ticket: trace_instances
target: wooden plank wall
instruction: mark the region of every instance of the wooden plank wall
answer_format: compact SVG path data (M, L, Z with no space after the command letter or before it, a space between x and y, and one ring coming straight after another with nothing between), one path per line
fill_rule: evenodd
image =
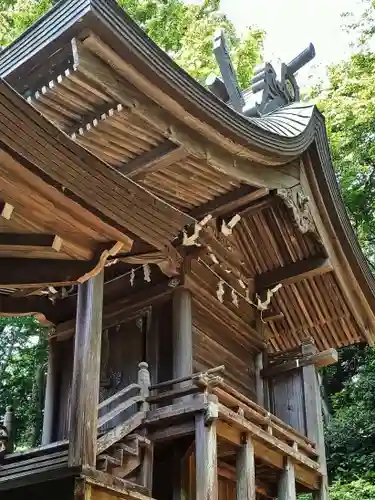
M251 352L233 338L232 333L222 328L219 334L214 328L209 332L204 332L196 327L194 327L193 334L193 349L194 371L200 371L224 364L226 368L224 376L226 382L245 395L255 401L256 399L255 354Z
M285 422L294 428L302 434L306 435L305 409L304 392L302 374L301 370L295 370L271 379L271 412Z
M129 321L113 327L104 332L102 336L101 383L100 400L105 399L128 385L137 381L138 364L142 361L145 354L145 346L141 322L134 318ZM57 424L53 434L53 440L62 440L68 438L69 413L70 403L74 352L73 348L74 338L57 343L58 358L57 383L58 391L55 396L57 399L56 418ZM116 420L107 425L114 426ZM121 414L119 420L125 417ZM110 385L106 386L107 381Z

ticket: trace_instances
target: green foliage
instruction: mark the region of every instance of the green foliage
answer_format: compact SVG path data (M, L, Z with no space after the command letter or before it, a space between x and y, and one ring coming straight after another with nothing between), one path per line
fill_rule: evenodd
M349 61L344 62L330 68L329 75L330 86L328 90L319 94L319 106L325 115L331 146L332 154L346 207L352 223L364 251L373 266L375 262L375 143L374 139L375 121L375 54L361 52L352 56Z
M370 481L363 479L358 479L348 483L338 482L332 485L330 489L330 500L375 500L375 485Z
M41 379L40 375L45 373L46 367L46 332L33 317L23 317L19 318L0 318L0 415L4 414L6 406L10 405L14 407L16 418L16 441L18 446L36 444L38 436L34 436L37 420L41 418L37 411L41 397L39 383Z
M374 417L375 405L375 393L373 389L375 385L375 349L368 347L364 349L352 347L344 351L344 360L342 364L347 367L345 372L348 377L347 380L342 379L342 388L336 393L331 394L331 399L333 411L333 416L326 428L327 459L329 474L332 479L338 479L353 480L357 477L365 475L370 471L375 471L375 421Z
M338 481L332 484L329 489L329 496L330 500L375 500L375 485L372 480L368 479L357 479L350 482L346 482ZM307 494L305 495L300 495L297 500L312 500L312 494Z
M249 85L254 66L259 63L263 40L263 32L259 30L247 30L242 36L238 35L232 22L223 14L219 12L220 0L206 0L200 5L186 3L182 0L118 0L119 5L144 29L149 36L192 76L202 83L210 73L218 71L212 51L212 41L214 32L218 28L224 28L228 40L228 44L237 68L240 85L245 87ZM7 45L19 35L54 4L53 0L0 0L0 45Z

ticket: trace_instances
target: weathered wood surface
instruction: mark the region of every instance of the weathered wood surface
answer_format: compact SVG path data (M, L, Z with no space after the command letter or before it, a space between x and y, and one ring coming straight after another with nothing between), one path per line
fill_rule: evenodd
M289 371L294 370L310 365L314 365L317 367L321 367L328 366L337 362L338 360L338 354L336 349L332 348L321 352L309 354L300 357L296 359L292 359L284 362L271 365L261 371L261 376L265 378L274 377Z
M305 414L307 435L317 443L317 450L319 454L318 461L319 459L320 469L322 476L319 490L313 494L314 500L328 500L328 481L326 459L322 409L320 388L317 371L314 365L309 365L302 369L303 386L305 405ZM302 344L302 353L308 355L312 355L316 350L315 346L311 344Z
M54 446L49 449L42 447L35 449L32 453L8 455L5 462L0 467L0 491L3 491L28 485L68 476L72 476L80 472L80 467L68 468L68 450L66 442L64 445Z
M284 455L289 456L303 465L315 471L320 469L319 464L304 454L296 450L284 442L271 435L243 417L228 409L226 407L219 403L219 418L229 423L242 431L250 434L264 444L271 448L279 451Z
M174 291L173 296L173 376L176 378L192 375L193 371L193 344L192 321L192 313L191 294L189 290L182 288ZM190 382L180 382L180 387L186 386Z
M48 444L53 441L55 407L55 403L57 398L56 391L57 374L56 363L57 362L56 357L57 355L55 342L53 340L49 342L48 353L48 360L47 379L45 393L45 397L43 417L42 445Z
M296 495L296 489L295 476L294 465L291 459L288 457L286 460L285 468L281 475L279 481L278 496L278 500L296 500L297 496Z
M142 411L136 413L124 422L118 425L99 438L98 437L97 444L97 454L99 454L132 432L137 428L144 422L145 415L146 414Z
M204 413L196 416L196 428L195 435L196 451L195 455L196 459L196 500L218 500L217 453L216 421L212 421L206 422Z
M102 320L103 290L104 272L100 272L96 277L92 278L86 283L79 286L77 309L77 326L75 338L74 363L72 386L71 412L69 438L69 466L94 466L96 462L97 450L97 433L100 369L100 363Z
M237 453L236 470L237 468L236 500L256 500L255 464L254 452L254 448L251 437L245 433L242 437L243 442Z
M116 498L127 498L127 494L131 498L142 500L150 497L150 491L141 485L125 480L95 469L96 468L83 467L81 476L84 481L90 484L107 491L107 494ZM100 499L100 494L97 498Z

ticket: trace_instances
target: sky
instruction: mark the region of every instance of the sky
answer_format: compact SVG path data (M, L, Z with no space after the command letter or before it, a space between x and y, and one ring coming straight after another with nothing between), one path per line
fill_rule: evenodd
M299 73L300 84L307 84L309 75L314 75L314 80L320 77L324 78L326 66L339 61L350 54L350 41L354 38L342 30L343 20L341 16L342 12L351 12L358 14L364 10L360 0L221 0L221 10L227 14L239 30L243 30L247 27L254 25L264 29L267 33L265 43L265 60L275 63L279 60L287 63L312 42L316 50L316 57L309 67Z

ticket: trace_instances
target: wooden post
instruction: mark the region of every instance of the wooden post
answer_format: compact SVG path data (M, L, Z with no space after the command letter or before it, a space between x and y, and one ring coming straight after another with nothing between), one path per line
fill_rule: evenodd
M237 474L236 497L237 500L256 500L255 468L254 451L253 443L250 435L246 434L243 437L243 443L237 454L236 469Z
M296 493L295 474L294 465L290 457L287 457L284 470L281 475L279 480L278 491L278 500L296 500Z
M150 497L152 493L153 473L153 458L154 454L153 443L144 445L142 453L142 461L139 475L140 475L139 479L140 483L148 489ZM150 373L148 367L148 363L144 362L139 363L138 376L138 384L141 386L140 393L145 399L149 396L151 382L150 379ZM145 411L145 412L149 410L149 403L145 400L141 405L141 410Z
M257 404L263 407L264 409L265 405L265 399L264 380L261 375L261 371L263 368L263 353L261 352L256 355L255 360L255 370L256 386Z
M14 414L12 406L7 406L3 421L3 425L7 430L7 435L8 437L6 451L8 453L12 453L14 448L14 437L15 431L13 427L13 422Z
M197 414L195 422L195 435L196 457L196 500L218 500L218 486L217 463L217 439L216 430L217 404L211 402L206 414Z
M150 379L150 373L148 367L148 362L141 362L138 366L138 383L141 387L140 391L140 395L145 398L145 400L140 407L144 411L148 411L149 407L149 404L146 399L149 395L149 389L151 384Z
M83 284L79 285L77 308L72 389L69 440L69 449L68 460L69 466L83 466L94 467L96 463L96 453L100 372L100 361L103 299L104 270Z
M56 342L52 339L49 344L48 357L47 382L46 383L45 397L43 419L42 445L50 444L53 440L53 432L54 410L55 395L56 375Z
M313 493L313 500L328 500L328 481L326 461L322 407L321 397L317 371L315 365L309 365L302 368L303 383L305 407L305 413L306 431L307 437L316 443L319 456L319 462L322 475L321 485L319 490ZM304 343L302 346L302 354L308 355L316 352L315 346L311 343Z
M193 374L193 350L192 327L192 314L191 295L189 289L180 288L174 291L173 298L173 378L179 378ZM190 384L190 381L181 384L181 386Z

